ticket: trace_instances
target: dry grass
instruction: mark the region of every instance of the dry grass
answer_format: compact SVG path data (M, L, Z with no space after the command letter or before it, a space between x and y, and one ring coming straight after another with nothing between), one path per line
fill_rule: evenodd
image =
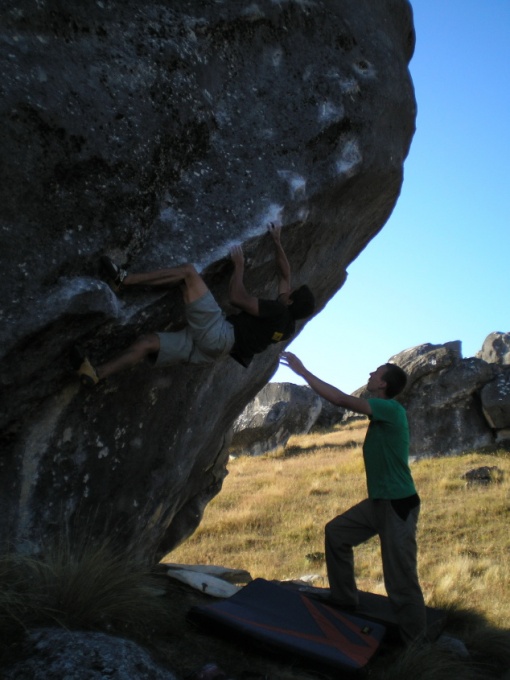
M294 579L312 573L317 576L316 585L327 585L325 566L319 555L323 552L323 529L326 521L366 496L365 477L360 446L366 430L366 421L356 421L347 427L339 427L332 432L291 438L285 451L257 458L243 457L232 460L221 494L208 506L201 526L188 541L166 557L165 561L217 564L249 570L253 578ZM502 451L492 455L479 454L423 460L412 463L413 474L422 499L419 533L419 570L427 604L453 609L475 610L499 628L510 628L510 612L507 607L510 593L510 542L508 536L508 520L510 516L510 455ZM361 589L384 594L378 541L374 539L356 549L356 569L358 585ZM470 469L486 465L496 465L506 473L501 484L468 487L461 476Z
M175 561L230 565L249 570L252 575L268 578L291 578L307 569L306 554L323 551L321 528L325 521L340 510L337 488L343 486L349 490L349 501L353 502L362 491L363 464L360 458L351 456L353 435L359 436L359 427L347 436L342 432L323 435L326 441L322 449L317 448L322 438L317 435L290 439L287 451L254 459L243 456L231 462L228 476L221 492L208 507L203 523L194 536L168 558Z
M419 538L421 547L420 568L428 601L433 604L473 608L482 613L495 624L510 628L510 613L507 607L510 585L510 542L508 536L508 521L510 517L510 455L502 451L493 455L470 454L465 456L422 461L414 466L416 483L422 491L423 507ZM496 465L505 472L505 478L501 484L467 486L461 477L467 470L486 465Z

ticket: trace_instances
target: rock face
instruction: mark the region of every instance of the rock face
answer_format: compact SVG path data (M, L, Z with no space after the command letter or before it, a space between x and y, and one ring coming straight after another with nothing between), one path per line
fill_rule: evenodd
M480 393L481 402L484 415L490 427L496 430L502 430L510 427L510 367L504 369L491 381L486 384L482 389Z
M411 455L415 457L450 455L480 449L493 449L502 444L508 445L510 441L510 368L499 363L490 363L480 358L462 358L460 341L439 345L424 344L404 351L388 359L405 369L409 377L407 386L399 399L407 409L411 436ZM364 387L354 392L358 396L369 396Z
M315 290L319 310L344 283L346 268L385 224L400 193L404 161L414 132L416 107L408 66L415 45L411 7L407 0L326 0L312 3L289 0L251 3L179 0L164 4L129 0L89 3L73 0L64 3L3 1L0 14L2 97L0 101L2 175L0 209L2 310L0 383L1 391L0 544L34 552L67 526L70 535L106 533L150 561L165 554L194 531L209 500L220 490L226 472L227 450L225 435L237 416L274 373L280 346L264 352L247 371L228 357L212 367L179 367L155 372L141 365L89 391L80 387L66 360L71 346L79 341L99 363L113 356L141 332L159 330L183 320L179 291L141 292L118 299L96 274L99 255L108 254L134 271L192 261L198 266L219 302L225 305L230 268L226 254L231 243L242 241L248 261L246 285L257 297L275 295L273 252L265 231L267 221L279 215L284 225L283 242L293 268L294 286L306 282Z
M342 421L345 411L317 395L309 387L290 383L269 383L262 389L237 418L233 426L233 436L229 451L235 455L259 455L273 450L279 447L285 447L291 436L329 429Z
M490 363L494 363L504 365L510 365L510 333L494 332L489 334L485 340L481 349L476 356Z
M321 398L322 408L320 413L311 430L312 431L318 431L326 429L331 429L342 421L344 417L345 411L344 409L337 406L326 400Z
M493 431L497 444L508 446L510 442L510 333L494 332L487 336L480 351L476 356L490 363L502 366L494 379L482 388L480 395L484 417Z
M234 422L232 443L229 450L233 454L259 455L286 445L291 436L297 434L307 434L315 423L322 409L322 400L309 388L288 383L268 383L247 406Z
M472 358L461 360L440 371L430 373L417 380L402 400L408 411L411 439L411 455L418 456L445 455L486 448L494 446L494 436L484 417L480 407L479 391L494 375L493 367L480 360Z
M103 680L107 677L116 680L177 680L172 672L157 665L146 650L130 640L95 632L71 631L58 628L44 628L29 632L23 648L23 659L3 671L3 680L17 680L21 678L43 678L47 680L62 680L62 678L73 678L73 680Z

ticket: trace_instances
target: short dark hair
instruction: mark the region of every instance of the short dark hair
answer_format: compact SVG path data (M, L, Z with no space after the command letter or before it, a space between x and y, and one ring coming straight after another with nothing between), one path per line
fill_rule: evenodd
M303 285L292 292L289 296L289 298L292 302L288 308L292 316L295 320L309 317L315 311L315 299L313 294L307 285Z
M382 378L386 383L386 388L385 393L388 398L393 398L402 392L406 385L407 381L407 375L403 369L395 364L387 363L385 366L386 370Z

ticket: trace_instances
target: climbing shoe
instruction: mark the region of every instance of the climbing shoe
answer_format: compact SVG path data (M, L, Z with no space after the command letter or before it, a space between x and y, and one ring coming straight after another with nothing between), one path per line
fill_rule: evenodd
M102 256L100 259L100 271L101 275L108 283L113 290L117 292L121 289L123 281L127 275L127 271L121 268L117 265L107 256Z
M71 351L71 363L74 369L78 374L83 385L90 386L94 386L99 382L99 378L95 369L88 358L79 346L74 346Z

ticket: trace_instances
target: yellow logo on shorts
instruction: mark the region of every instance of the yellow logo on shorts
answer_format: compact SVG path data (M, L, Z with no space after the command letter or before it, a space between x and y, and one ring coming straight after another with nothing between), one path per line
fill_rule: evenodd
M280 342L283 337L283 333L279 332L274 332L272 336L272 341L275 342Z

